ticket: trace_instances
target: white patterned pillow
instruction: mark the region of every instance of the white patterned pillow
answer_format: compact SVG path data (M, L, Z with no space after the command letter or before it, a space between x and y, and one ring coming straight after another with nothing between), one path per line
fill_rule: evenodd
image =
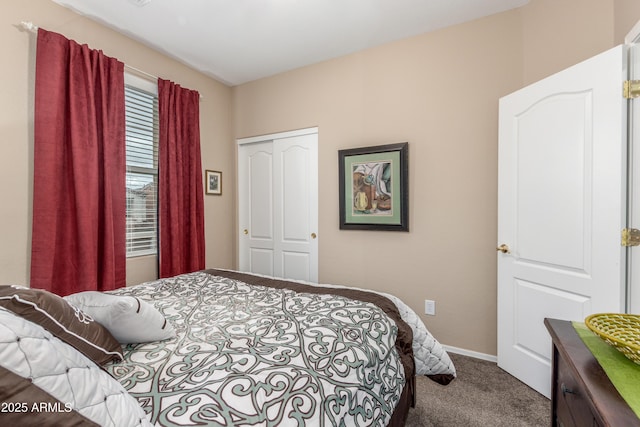
M69 425L75 422L82 425L95 423L102 426L125 427L150 426L149 421L139 404L116 380L76 349L57 338L40 326L0 307L0 399L6 410L2 413L5 425L26 425L51 426Z
M122 296L93 291L84 291L64 297L65 300L93 318L97 322L103 325L121 343L140 343L163 340L175 337L175 332L172 326L156 308L147 302L131 296Z

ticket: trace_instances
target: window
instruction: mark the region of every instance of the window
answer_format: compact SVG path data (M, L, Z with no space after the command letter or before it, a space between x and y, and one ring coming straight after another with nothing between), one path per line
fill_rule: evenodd
M126 233L127 257L157 254L157 217L158 143L158 109L157 86L153 83L125 73L126 155Z

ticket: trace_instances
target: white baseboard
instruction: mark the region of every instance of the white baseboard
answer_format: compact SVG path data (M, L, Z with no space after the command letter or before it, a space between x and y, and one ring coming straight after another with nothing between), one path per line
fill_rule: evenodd
M460 348L446 345L442 345L447 352L454 353L475 358L492 362L497 363L497 356Z

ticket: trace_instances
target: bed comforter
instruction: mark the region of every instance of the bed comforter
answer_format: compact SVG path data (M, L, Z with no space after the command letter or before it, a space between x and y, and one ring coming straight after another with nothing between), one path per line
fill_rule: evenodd
M177 337L165 341L127 345L124 349L124 362L107 366L108 371L139 401L152 423L165 426L180 425L261 426L370 426L403 425L407 411L413 400L415 368L413 335L415 329L405 322L397 305L385 296L352 289L330 289L228 271L214 270L183 275L118 290L112 293L134 296L152 303L173 324ZM440 354L436 358L439 366L428 375L445 385L455 377L455 371L447 355L436 342ZM420 357L421 364L433 363L433 351L426 357Z

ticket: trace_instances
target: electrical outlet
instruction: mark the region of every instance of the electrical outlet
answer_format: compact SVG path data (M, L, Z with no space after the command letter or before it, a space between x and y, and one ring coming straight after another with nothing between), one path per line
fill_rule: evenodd
M430 315L435 315L435 301L431 300L425 300L425 314Z

